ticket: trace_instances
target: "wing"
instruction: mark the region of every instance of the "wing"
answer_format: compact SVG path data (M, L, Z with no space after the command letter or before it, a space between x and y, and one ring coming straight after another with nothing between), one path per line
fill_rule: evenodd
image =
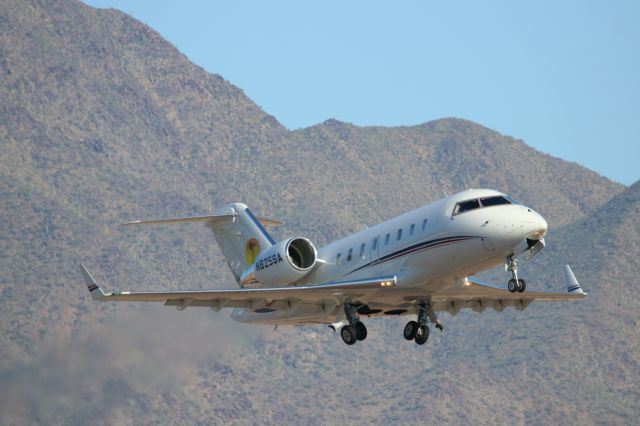
M518 310L524 310L532 301L561 301L581 299L587 296L576 279L570 267L565 265L565 276L566 292L551 292L531 291L511 293L503 287L471 278L466 279L462 286L451 287L433 294L431 298L435 310L446 311L454 315L461 309L468 308L481 312L488 308L492 308L497 311L501 311L506 307L513 307Z
M488 308L500 311L509 306L522 311L533 301L559 301L579 299L586 296L569 267L565 266L565 277L567 292L546 292L528 291L521 293L512 293L502 287L470 278L464 280L464 284L434 291L424 288L397 288L398 278L394 276L386 276L360 280L342 281L295 287L265 288L155 292L120 292L104 293L83 265L79 265L86 284L94 299L104 301L163 302L167 305L183 309L190 306L197 307L208 307L219 310L226 307L239 307L255 309L271 305L276 302L284 302L288 304L316 304L337 306L346 303L367 307L362 314L399 315L416 313L416 303L429 300L434 311L446 311L453 315L466 308L481 312Z
M93 299L107 301L163 302L167 305L183 308L191 306L210 307L217 310L226 307L240 307L249 308L280 301L310 303L318 303L332 300L337 305L346 301L362 297L366 294L390 289L396 286L397 280L395 276L387 276L368 279L324 283L315 285L293 287L216 290L173 291L165 292L120 292L104 293L84 266L80 265L81 273Z
M501 311L508 307L512 307L518 310L524 310L532 301L561 301L581 299L587 296L575 278L569 266L565 266L565 276L566 292L552 292L530 291L512 293L503 287L471 278L466 279L459 284L438 290L434 290L427 287L408 288L398 287L390 288L383 291L370 291L351 296L349 302L358 305L367 305L361 313L385 315L393 315L416 314L418 303L428 301L434 311L446 311L453 315L457 314L461 309L471 309L477 312L481 312L488 308ZM403 280L401 275L398 280Z

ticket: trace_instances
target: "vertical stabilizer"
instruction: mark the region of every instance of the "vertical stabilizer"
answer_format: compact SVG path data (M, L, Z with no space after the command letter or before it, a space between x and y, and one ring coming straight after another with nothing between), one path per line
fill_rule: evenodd
M224 256L237 282L240 283L240 278L245 270L251 266L258 255L267 248L275 244L275 242L265 229L259 220L253 214L246 205L239 203L234 203L217 212L217 214L233 214L233 221L213 221L207 222L207 226L212 230Z

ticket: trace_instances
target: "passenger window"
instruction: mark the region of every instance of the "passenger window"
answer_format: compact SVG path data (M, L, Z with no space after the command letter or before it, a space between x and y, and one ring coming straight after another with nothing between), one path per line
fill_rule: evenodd
M480 208L480 203L478 199L472 199L474 200L469 200L458 203L454 209L453 215L455 215L470 211L476 209Z
M364 258L365 244L366 243L362 243L360 248L360 252L359 256L362 258Z
M341 264L341 253L338 253L336 257L336 264L339 265Z
M415 224L412 224L410 227L409 235L412 236L414 233L415 228Z
M353 250L351 247L348 251L347 260L349 263L352 259L352 254Z
M402 229L398 229L397 234L397 241L400 241L402 237Z
M424 219L422 223L422 231L425 231L426 230L427 222L429 220L425 219Z
M378 246L378 237L374 238L374 239L372 243L372 250L376 250Z
M390 234L388 232L385 237L385 245L388 245L389 243L390 238Z

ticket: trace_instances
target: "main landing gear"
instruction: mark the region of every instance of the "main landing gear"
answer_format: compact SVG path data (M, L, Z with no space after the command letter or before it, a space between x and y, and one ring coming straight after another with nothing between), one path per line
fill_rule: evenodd
M348 345L352 345L359 341L364 340L367 336L367 330L365 325L359 319L357 311L349 304L345 304L344 309L346 317L349 323L341 328L340 334L344 342Z
M437 318L429 302L421 302L416 305L418 309L418 321L410 321L404 326L403 335L406 340L415 340L416 344L421 345L425 344L428 339L430 334L430 330L428 326L428 321L429 319L436 325L434 326L444 332L444 328Z
M512 273L512 279L509 280L507 287L509 291L513 293L518 292L524 292L526 288L526 283L523 279L519 279L517 273L518 265L518 261L512 256L507 257L505 264L505 269Z

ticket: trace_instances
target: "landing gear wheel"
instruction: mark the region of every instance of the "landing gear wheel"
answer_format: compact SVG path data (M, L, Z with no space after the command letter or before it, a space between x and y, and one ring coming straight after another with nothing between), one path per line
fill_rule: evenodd
M518 282L514 279L510 279L508 282L508 288L509 292L515 293L518 289L519 287Z
M416 344L421 345L425 344L428 339L430 332L429 326L423 325L419 327L415 336L415 340Z
M405 339L409 341L414 340L418 331L419 326L417 322L415 321L409 321L405 326L404 328L403 335Z
M367 336L367 330L365 325L361 321L357 321L354 326L357 340L362 341L363 339L364 341Z
M357 333L355 327L354 327L350 325L347 325L343 326L340 333L343 340L347 345L352 345L356 343L357 339Z
M522 279L518 279L518 286L517 291L522 293L523 292L525 291L526 287L526 282Z

